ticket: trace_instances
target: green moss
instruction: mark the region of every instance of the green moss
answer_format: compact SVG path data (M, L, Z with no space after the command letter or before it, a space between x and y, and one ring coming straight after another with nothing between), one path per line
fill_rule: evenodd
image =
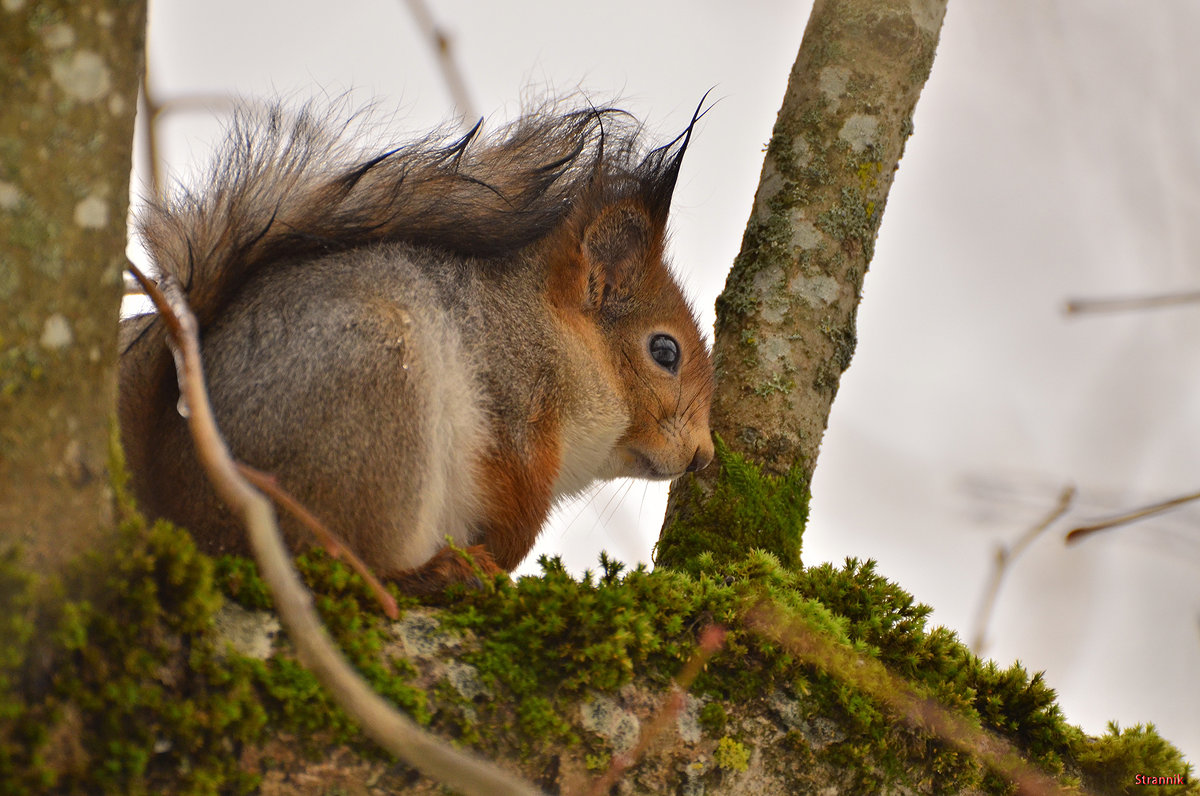
M21 568L17 550L11 549L0 555L0 793L35 793L43 790L53 783L54 777L44 758L50 712L44 705L27 703L20 695L30 677L26 666L37 630L35 623L31 576Z
M710 702L701 708L699 712L699 723L704 730L711 735L718 735L724 732L728 719L724 706L719 702Z
M1019 663L1003 669L991 661L982 662L972 655L963 669L963 682L972 694L971 704L984 725L1015 742L1031 759L1057 774L1063 770L1063 758L1069 754L1075 738L1056 704L1054 691L1046 685L1041 672L1030 676Z
M113 549L87 555L49 598L36 604L29 579L15 568L13 551L0 564L0 741L0 793L83 792L109 793L182 792L207 793L252 791L258 779L240 768L240 749L267 741L266 728L310 741L314 755L325 742L351 742L366 754L380 754L333 703L311 673L291 658L277 655L264 662L237 655L215 639L212 619L221 602L212 561L196 552L190 535L162 522L149 527L136 516L125 520ZM384 623L365 584L336 561L316 553L299 559L298 568L318 594L316 604L335 640L373 687L423 724L431 721L426 692L409 684L416 671L408 661L384 655ZM252 607L262 607L266 593L250 561L226 559L218 566L224 586ZM29 671L30 661L42 661L37 671ZM124 487L114 483L120 501Z
M457 743L470 746L481 747L484 741L478 721L478 712L467 698L447 680L442 680L435 685L432 691L432 702L438 707L429 725L441 735L454 739Z
M1117 723L1111 722L1106 733L1101 737L1078 739L1075 746L1078 764L1083 773L1085 786L1099 793L1124 793L1132 787L1139 794L1150 796L1179 796L1200 794L1200 783L1194 779L1192 767L1186 762L1178 750L1158 735L1153 725L1138 725L1122 730ZM1179 777L1185 784L1172 784L1171 779ZM1139 775L1145 778L1140 782L1134 779ZM1158 777L1159 781L1150 781L1149 777Z
M222 556L214 559L216 578L226 595L233 601L250 610L271 610L273 606L267 584L259 577L257 568L252 560L238 556Z
M134 517L123 522L112 550L86 555L59 585L6 590L0 597L0 615L25 617L16 629L20 652L5 658L0 733L8 752L0 753L0 792L37 794L49 788L70 792L137 793L170 790L206 794L219 788L236 793L254 787L255 778L239 770L237 753L244 744L260 741L268 718L234 662L223 659L205 634L220 598L213 585L211 561L195 552L190 536L164 523L149 526ZM14 739L24 744L24 752L12 754ZM35 639L28 634L32 626L39 628Z
M316 607L332 637L350 661L375 690L406 712L420 724L428 724L430 717L424 691L408 685L415 672L410 663L399 657L383 657L382 652L387 643L386 622L370 589L349 567L319 551L312 551L297 558L297 567L306 583L316 596ZM415 600L393 593L399 607L404 608L415 604Z
M890 667L902 676L913 677L921 666L927 665L932 655L921 648L928 635L924 633L925 621L932 611L930 607L916 602L910 594L878 574L873 561L862 562L849 557L841 569L827 563L806 569L795 576L794 587L799 593L821 601L831 612L846 619L848 638L863 642Z
M801 537L808 513L808 491L803 467L795 466L786 475L777 477L763 474L759 468L729 448L719 437L716 441L716 458L720 469L710 497L699 494L700 486L693 481L679 481L696 492L680 496L691 508L665 529L656 547L656 565L698 574L698 557L705 554L713 564L742 560L751 550L759 549L771 552L788 568L800 568Z
M501 582L495 591L457 591L443 620L450 627L472 631L479 639L478 649L464 655L465 661L475 666L485 687L510 694L517 709L512 715L492 713L502 729L516 729L529 739L524 750L528 754L549 743L574 743L578 740L558 712L563 701L580 697L589 690L612 690L630 681L636 672L654 668L650 660L681 662L690 648L684 629L686 602L677 579L652 576L642 567L621 577L621 565L605 557L599 579L589 572L581 582L569 577L558 559L542 559L543 577ZM675 604L684 615L664 617L656 610Z

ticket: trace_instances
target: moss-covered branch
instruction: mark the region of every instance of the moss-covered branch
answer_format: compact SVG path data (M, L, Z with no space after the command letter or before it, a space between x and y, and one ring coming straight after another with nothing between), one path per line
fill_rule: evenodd
M929 610L862 561L796 571L758 553L691 573L624 569L606 558L597 573L575 580L555 561L544 562L543 576L448 593L433 607L401 597L402 619L388 620L359 576L321 554L302 557L298 565L333 636L372 686L424 727L483 753L552 792L583 793L616 756L630 749L670 696L671 680L694 654L703 629L716 624L728 630L725 643L694 682L683 709L621 780L634 793L877 793L1013 793L1013 783L968 747L902 715L884 689L901 676L903 692L940 705L961 726L993 735L1018 751L1025 766L1055 780L1068 793L1123 794L1136 776L1181 777L1188 786L1138 789L1138 793L1200 794L1183 757L1150 727L1116 728L1096 739L1067 724L1048 685L1020 667L981 662L947 630L925 626ZM241 559L210 560L196 552L186 532L129 518L114 549L88 556L52 598L36 597L10 559L0 573L0 793L329 792L441 793L440 786L382 752L327 699L314 676L298 664L267 608L266 591L251 562ZM821 646L849 666L837 671L781 642L778 630L801 624L821 637ZM775 613L768 629L760 628L764 604Z

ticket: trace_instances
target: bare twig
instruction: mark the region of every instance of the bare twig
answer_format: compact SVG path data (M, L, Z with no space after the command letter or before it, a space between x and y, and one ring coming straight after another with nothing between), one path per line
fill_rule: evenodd
M317 517L279 485L277 479L272 475L262 472L243 463L234 461L234 465L242 476L254 486L271 497L274 501L308 528L318 539L323 547L330 556L344 561L361 576L373 593L386 615L391 619L399 619L399 613L396 601L366 565L328 529Z
M448 34L438 26L424 0L405 0L410 12L418 25L423 35L432 47L451 98L460 116L464 121L477 119L477 115L464 79L452 51L452 41Z
M1049 527L1066 513L1076 494L1074 486L1066 486L1060 493L1057 505L1043 520L1028 530L1010 547L1000 546L996 549L994 567L976 616L975 629L970 646L975 655L983 655L986 648L987 632L1000 588L1004 578L1017 558Z
M702 631L698 648L674 680L670 693L652 721L643 729L634 747L627 752L614 756L607 771L595 781L589 792L589 796L602 796L610 791L626 770L636 763L656 737L674 720L684 707L686 694L694 680L715 652L723 645L726 633L724 629L717 626L708 626Z
M1066 302L1065 311L1068 315L1077 314L1115 312L1148 309L1200 302L1200 291L1188 291L1184 292L1135 297L1100 299L1071 299Z
M458 750L424 732L371 689L334 646L315 612L311 596L301 583L279 535L271 503L240 476L215 425L203 380L196 323L178 283L169 277L156 284L130 266L165 321L175 358L181 393L188 409L188 422L200 459L217 493L245 523L262 577L270 590L280 618L294 644L299 657L343 708L377 743L423 773L452 788L471 794L538 794L533 786L477 756Z
M149 88L149 61L147 56L147 65L142 74L141 85L142 101L145 107L145 120L136 120L145 127L146 134L146 152L150 173L150 183L156 198L162 198L162 179L159 166L159 144L157 130L158 117L161 111L161 107L156 101ZM125 293L129 293L128 280Z
M146 155L150 172L150 183L156 198L162 198L164 191L163 177L159 149L158 126L161 117L167 113L186 110L203 110L210 111L218 107L226 107L231 109L236 106L236 102L232 97L221 95L197 95L180 97L160 102L149 87L149 62L147 58L147 66L142 75L141 97L145 107ZM125 293L130 292L128 285Z
M129 271L123 272L123 291L125 296L136 295L145 295L145 291L137 280L131 277Z
M826 637L803 622L793 619L771 604L763 601L750 609L745 615L747 626L783 645L800 659L840 679L885 705L909 724L922 729L976 758L1017 785L1019 794L1026 796L1058 795L1063 791L1053 779L1025 762L1012 744L971 724L965 717L944 707L933 700L916 694L903 679L892 674L878 661L865 658Z
M1098 531L1110 529L1156 515L1165 511L1200 499L1200 491L1146 506L1111 518L1100 522L1075 528L1068 533L1065 540L1068 544L1076 543L1086 536Z

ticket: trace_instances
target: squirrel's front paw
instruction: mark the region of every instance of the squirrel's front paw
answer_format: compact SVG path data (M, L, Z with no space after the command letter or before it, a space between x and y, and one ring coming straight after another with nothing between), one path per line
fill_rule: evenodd
M495 575L506 571L495 562L491 553L482 545L476 545L461 549L456 549L448 546L440 550L428 561L418 568L402 571L388 577L405 593L417 596L435 594L454 583L461 583L474 588L482 588L485 580L489 580Z

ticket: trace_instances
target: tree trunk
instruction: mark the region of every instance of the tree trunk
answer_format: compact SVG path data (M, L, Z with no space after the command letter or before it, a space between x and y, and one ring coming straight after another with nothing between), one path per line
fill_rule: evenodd
M0 530L0 548L20 544L35 569L54 569L63 559L99 543L113 526L107 463L115 397L116 331L122 288L131 151L145 22L145 2L59 2L7 2L0 16L0 36L5 48L0 80L0 274Z
M912 127L912 112L932 65L947 0L816 0L767 151L759 185L741 249L718 301L714 353L717 377L712 416L713 432L723 440L717 465L675 484L656 559L660 565L679 566L703 551L740 555L753 546L771 551L787 564L799 565L800 535L819 446L842 372L849 366L856 342L855 320L862 286L893 177ZM731 453L753 466L748 470L736 464L739 483L760 467L765 491L759 516L732 516L722 484L730 472Z

